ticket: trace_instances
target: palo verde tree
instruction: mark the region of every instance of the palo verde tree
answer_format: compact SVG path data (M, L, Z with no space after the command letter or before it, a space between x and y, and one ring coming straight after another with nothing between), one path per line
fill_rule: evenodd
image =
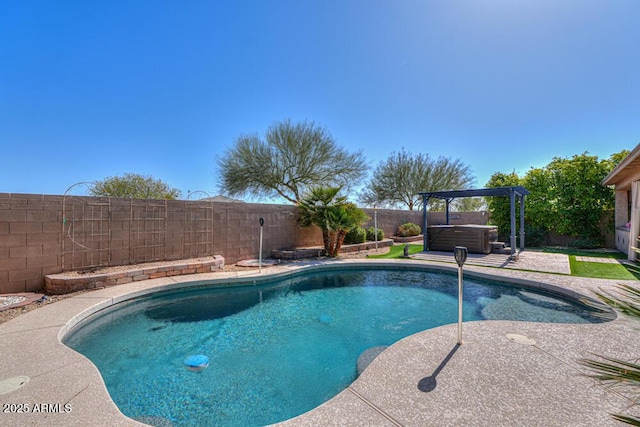
M420 153L416 155L403 150L399 152L393 152L386 160L379 163L375 170L371 179L360 196L360 202L366 205L395 206L405 206L410 210L421 207L419 192L453 190L468 188L475 180L470 168L460 160L441 157L434 159L427 154Z
M484 197L466 197L454 199L450 206L450 210L453 212L470 212L481 211L486 210L487 206L486 202Z
M179 190L171 187L161 180L152 178L151 176L144 176L139 174L127 173L121 176L108 177L101 181L97 181L92 184L89 189L89 193L94 196L131 198L148 199L177 199L182 194Z
M311 190L308 196L302 199L298 205L299 211L298 221L301 226L317 225L322 231L325 254L330 257L337 256L347 233L369 219L365 212L343 197L338 196L341 187L319 187Z
M223 192L231 196L249 195L259 198L266 198L279 196L293 203L299 203L301 198L313 188L321 186L334 186L347 188L365 178L368 168L364 156L361 152L351 153L339 146L329 132L323 127L307 121L296 123L288 120L271 125L262 139L256 134L239 136L233 146L218 160L219 172L219 185Z

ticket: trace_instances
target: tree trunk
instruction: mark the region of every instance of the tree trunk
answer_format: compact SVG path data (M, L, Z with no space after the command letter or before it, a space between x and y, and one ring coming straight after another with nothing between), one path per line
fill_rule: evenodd
M335 257L337 256L339 247L338 244L339 233L337 232L329 232L329 239L327 252L327 256L331 257Z
M326 256L330 256L331 250L331 239L330 235L329 230L325 229L322 229L323 241L325 253Z
M335 251L335 256L337 256L340 250L346 236L347 232L346 230L340 230L337 234L336 238Z

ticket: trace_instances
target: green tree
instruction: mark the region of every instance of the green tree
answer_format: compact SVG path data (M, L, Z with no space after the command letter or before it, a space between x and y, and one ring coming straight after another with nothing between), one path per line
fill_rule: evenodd
M316 225L322 230L323 240L326 255L330 257L337 256L347 233L369 219L363 210L358 208L352 203L347 201L345 197L338 197L341 187L319 187L312 190L308 196L302 199L298 205L299 211L298 220L300 225L305 226Z
M580 155L574 155L571 159L561 158L554 158L547 168L551 176L552 182L550 198L554 201L555 217L553 221L553 227L558 233L578 238L585 242L585 246L602 244L602 238L600 228L600 222L605 212L614 208L614 190L601 185L602 181L613 168L613 162L609 160L599 160L597 156L592 156L584 153Z
M242 135L236 139L234 145L218 161L219 171L219 184L223 192L231 196L249 195L257 198L280 197L297 204L305 193L318 186L335 186L347 188L361 181L366 175L368 168L364 156L361 152L351 153L340 147L326 129L308 121L296 123L288 120L271 125L262 140L257 134Z
M108 177L103 180L93 183L89 189L89 193L94 196L131 198L148 199L177 199L182 194L179 190L171 187L161 180L152 178L151 176L144 176L139 174L127 173L121 176Z
M487 206L486 202L484 197L467 197L455 199L451 204L450 209L453 212L474 212L479 211L486 210Z
M640 365L637 360L632 362L604 356L597 356L600 360L590 359L580 359L580 363L592 372L588 376L610 386L617 386L619 390L633 401L637 402L636 398L640 392ZM611 292L597 293L600 298L608 305L635 319L640 320L640 288L636 288L629 285L619 285L617 295ZM633 426L640 426L640 417L629 416L622 414L611 414L614 419Z
M360 202L366 205L392 206L405 206L410 210L421 207L421 198L417 193L422 192L452 190L468 188L475 180L470 168L460 160L443 157L434 160L427 154L412 154L403 150L399 152L393 152L386 160L379 163L375 170L371 179L360 196ZM439 202L433 199L434 203Z
M532 168L521 179L514 171L510 174L495 173L487 184L489 188L506 186L521 185L528 189L531 194L525 198L525 232L527 236L526 242L530 245L546 244L550 231L575 238L575 245L583 247L599 246L602 242L600 222L606 212L614 207L614 189L604 187L600 184L604 178L625 156L626 150L611 155L609 159L601 160L586 153L568 158L555 158L544 168ZM491 197L487 200L492 224L497 225L501 233L510 229L510 200L505 197ZM518 220L515 227L519 227Z
M612 163L613 167L617 166L630 152L629 150L623 150L619 152L612 154L609 159Z
M551 189L553 185L553 181L551 173L545 168L531 168L520 181L522 185L531 193L525 199L525 241L530 246L540 246L549 243L549 234L553 227L552 219L557 215L557 205L554 200Z
M491 224L497 226L499 234L504 237L509 235L510 231L510 201L509 197L497 197L486 197L487 206L490 213L489 219ZM494 173L486 185L487 188L495 188L511 186L517 186L521 185L521 181L515 170L509 174L498 172ZM516 212L518 212L519 207L516 205ZM515 202L519 205L518 201Z

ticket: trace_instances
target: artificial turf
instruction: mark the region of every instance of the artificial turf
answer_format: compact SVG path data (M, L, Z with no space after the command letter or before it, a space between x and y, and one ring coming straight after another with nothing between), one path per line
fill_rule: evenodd
M640 271L636 265L626 265L618 263L606 263L579 261L577 260L575 255L569 255L569 259L572 276L595 278L615 279L624 280L634 280L640 278Z
M626 280L631 280L640 279L640 267L635 263L604 263L584 261L577 260L576 257L580 256L598 258L606 258L622 260L626 259L626 255L620 252L584 250L567 248L543 248L542 251L549 253L563 253L569 256L570 267L572 276L595 278Z
M369 258L389 259L402 258L404 257L404 245L404 244L391 246L389 252L385 254L374 255L370 255ZM409 244L409 255L421 252L423 248L423 244Z

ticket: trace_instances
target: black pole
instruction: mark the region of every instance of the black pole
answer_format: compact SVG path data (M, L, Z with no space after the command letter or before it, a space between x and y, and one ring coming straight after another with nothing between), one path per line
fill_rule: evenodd
M426 194L423 194L423 224L422 228L423 234L423 251L427 252L429 250L428 235L428 221L427 219L428 215L427 206L428 202L428 198Z

